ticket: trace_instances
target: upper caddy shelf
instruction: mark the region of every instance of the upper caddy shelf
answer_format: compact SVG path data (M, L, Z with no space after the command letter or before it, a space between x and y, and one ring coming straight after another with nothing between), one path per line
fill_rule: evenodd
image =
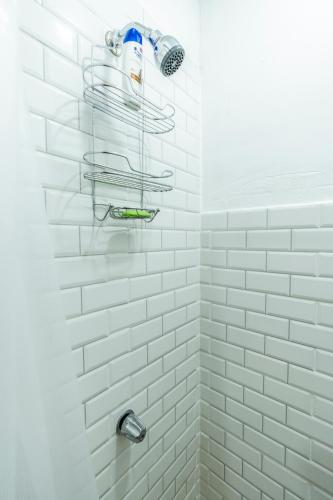
M133 87L131 79L126 73L116 66L110 63L96 61L86 66L83 71L83 77L85 85L84 92L84 100L96 109L127 124L132 126L141 131L152 134L161 134L169 132L174 129L175 125L173 118L176 109L170 104L161 107L145 97L137 93ZM129 83L126 87L132 90L130 91L124 90L123 79L127 79Z

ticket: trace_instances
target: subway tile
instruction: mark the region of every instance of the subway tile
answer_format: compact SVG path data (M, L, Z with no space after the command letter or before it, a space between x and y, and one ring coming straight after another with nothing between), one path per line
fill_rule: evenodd
M147 273L154 273L158 272L167 271L174 269L174 252L158 251L160 252L149 252L147 255Z
M261 293L235 289L229 288L227 296L227 304L230 306L248 309L260 312L265 312L265 295Z
M143 276L141 277L131 278L129 283L130 285L130 293L131 299L135 300L152 295L159 294L162 290L161 275L157 274L158 275Z
M263 230L259 231L248 231L247 236L247 249L264 250L290 250L291 244L291 234L290 230Z
M199 284L194 284L196 285L192 285L179 289L178 288L175 292L175 303L176 307L179 307L190 304L199 300L200 298L200 289Z
M78 380L79 384L79 391L82 403L90 399L108 388L108 372L107 367L103 367L86 374L82 375Z
M226 436L226 448L233 452L241 458L247 462L255 467L260 469L261 465L261 456L259 452L255 449L236 437L231 434L227 433Z
M76 59L77 55L77 47L76 36L73 30L69 28L66 24L62 22L55 16L49 12L42 6L33 0L23 1L20 12L20 24L23 29L45 44L63 53L72 59Z
M80 251L79 235L79 231L78 227L72 226L67 226L55 225L49 227L53 243L54 254L56 258L57 257L75 256L79 255Z
M245 351L245 367L269 376L279 379L283 381L287 381L288 367L287 363L282 361L277 360L255 352L249 351Z
M326 278L321 278L299 277L291 277L291 294L299 297L325 301L331 301L333 296L333 280Z
M329 328L297 322L292 321L290 325L290 339L301 344L303 344L319 348L331 350L333 351L333 333L331 328Z
M258 251L246 251L228 250L228 267L238 269L253 270L264 271L266 268L266 252Z
M175 335L173 331L170 334L164 335L153 341L148 344L148 363L150 363L157 359L161 357L165 354L171 351L175 346Z
M326 204L320 205L320 225L323 226L332 226L333 224L333 208L332 203L328 203Z
M87 402L86 407L86 424L89 426L108 414L114 409L126 400L130 398L130 384L127 378L119 383L113 386L99 395L92 399Z
M227 213L225 212L206 212L201 215L201 224L203 229L206 230L222 230L227 228Z
M325 303L319 303L318 306L318 322L323 325L329 326L333 326L333 305Z
M147 365L147 347L145 346L136 350L117 357L109 363L109 369L110 383L113 384L121 380L138 371Z
M247 330L233 327L228 325L227 330L227 339L229 343L237 345L243 348L249 349L263 353L264 351L264 336L260 334Z
M239 474L241 474L242 466L242 462L240 458L232 452L225 448L225 447L218 444L211 439L209 449L210 447L210 453L225 465L229 467L235 471Z
M129 328L118 333L115 333L106 338L85 346L84 350L85 370L90 370L100 365L104 364L121 355L124 354L130 350L130 339L129 335L130 333Z
M266 340L265 353L268 355L291 363L309 368L314 368L314 356L315 354L313 349L295 343L273 338L268 337Z
M211 373L215 373L222 376L225 376L225 361L217 357L207 353L203 352L201 352L200 357L200 367L205 368L211 372Z
M328 400L317 397L315 397L314 400L314 415L319 418L333 424L333 402L328 401Z
M332 251L333 245L333 229L327 229L320 228L316 229L307 229L293 230L292 243L293 250L298 251Z
M217 339L218 340L226 340L226 325L224 325L220 323L208 320L204 318L201 318L201 333Z
M131 381L132 393L136 394L149 385L153 384L159 377L161 377L163 372L162 367L162 360L158 360L153 363L148 365L133 375L132 374Z
M22 31L19 36L21 49L24 53L24 57L22 62L24 70L29 72L42 79L44 74L43 59L43 48L41 44L33 38Z
M289 383L301 388L330 399L333 399L333 389L332 378L318 373L313 371L304 369L294 366L290 366L289 373Z
M242 437L242 424L237 420L231 416L226 413L220 411L216 409L210 409L210 416L212 423L217 424L215 425L221 426L221 422L223 421L223 430L231 433L235 435L240 438ZM217 442L219 440L214 437L214 438Z
M81 314L81 288L70 288L61 291L62 301L66 319L72 318Z
M108 335L108 327L107 316L105 312L96 313L85 315L67 321L69 328L72 348L79 347L95 340L99 340Z
M148 392L148 407L149 407L166 394L174 387L175 383L175 372L170 372L159 379L155 382L149 383Z
M323 351L317 351L316 356L316 369L319 371L329 375L333 376L333 355Z
M291 451L287 450L286 457L286 466L313 484L314 484L333 494L333 474L330 472L322 468L321 466L307 460Z
M156 317L172 310L174 306L174 296L173 292L167 292L169 293L164 293L147 299L147 314L148 318Z
M332 473L333 471L333 453L332 448L330 448L319 443L313 441L312 446L312 460L326 469L329 469Z
M307 413L311 413L312 399L310 393L289 385L270 378L266 376L264 386L264 393L271 397L288 405L294 407L303 411Z
M287 414L287 425L293 429L301 433L318 441L320 441L327 445L333 446L333 442L332 425L320 420L288 407Z
M283 487L276 482L271 480L265 475L252 467L246 463L244 463L243 475L246 479L257 487L260 491L268 494L272 499L277 500L284 500L284 491Z
M283 227L310 227L319 225L320 210L319 205L298 205L294 206L279 207L268 209L268 227L272 227L276 228Z
M296 451L302 455L309 456L310 444L310 440L302 434L290 428L289 421L284 425L268 418L264 417L263 431L265 435L269 437L276 442L280 443L288 448Z
M211 339L211 350L214 355L220 357L221 359L225 359L231 361L235 363L242 364L244 363L244 349L241 347L237 347L231 344L219 340Z
M319 253L318 256L318 274L321 276L333 277L333 253ZM329 250L327 251L331 250L333 249L327 249Z
M264 456L263 461L263 472L280 484L296 494L305 500L310 500L309 493L309 483L298 476L288 469L276 463L272 460Z
M111 332L139 324L146 320L146 301L142 300L118 306L114 306L108 311L109 323L109 327Z
M225 269L221 269L217 268L212 270L212 283L218 285L229 287L240 288L245 288L245 271L239 270Z
M205 285L207 286L203 285L201 287L201 296L203 300L217 303L221 304L225 304L226 302L226 289L223 287L219 286Z
M278 402L271 398L257 393L248 389L244 389L244 403L251 408L256 410L265 415L269 416L274 419L284 423L286 419L286 409L285 405Z
M163 332L165 333L177 328L186 323L186 308L182 308L173 311L163 316Z
M265 334L276 337L283 338L288 338L289 324L288 320L272 316L246 311L246 325L249 329Z
M212 232L211 237L211 245L213 249L222 248L226 249L239 248L246 248L246 235L245 231L225 231L223 232Z
M312 275L316 274L316 253L292 252L293 253L285 252L267 252L267 271L274 272L291 274L295 274Z
M265 273L253 272L250 271L246 273L246 288L248 289L276 294L289 295L289 277L284 275L278 274Z
M249 427L245 426L244 429L244 441L250 445L254 451L258 450L265 455L266 455L281 463L284 463L285 452L284 447L273 439L271 439L266 436L261 432L258 432ZM260 458L260 462L256 465L245 458L245 460L260 469L261 467L261 456Z
M236 382L245 386L251 388L260 392L263 392L263 376L253 371L231 363L227 361L227 377L230 378Z
M224 250L219 250L203 249L201 252L201 265L207 266L222 267L226 267L226 251Z
M245 311L241 309L236 308L217 305L212 305L212 318L213 320L222 322L237 326L244 327L245 325Z
M41 80L30 75L25 75L23 83L26 94L28 108L33 112L61 123L68 124L76 128L78 125L78 102L72 96Z
M91 312L100 309L105 309L115 305L127 302L129 298L129 283L127 279L122 280L116 280L105 283L86 286L82 287L82 304L83 312Z
M241 385L232 381L228 378L213 374L211 376L211 388L217 392L221 393L226 396L228 396L238 401L243 402L243 389Z
M226 481L237 491L244 495L249 500L260 500L261 494L259 490L253 486L245 479L231 470L227 468L226 470L225 477Z
M241 211L232 211L228 212L228 229L248 229L265 228L267 223L267 210L243 210Z
M312 301L284 297L280 296L268 295L267 298L266 308L266 312L273 315L280 316L297 320L303 320L310 323L314 323L316 318L316 303Z

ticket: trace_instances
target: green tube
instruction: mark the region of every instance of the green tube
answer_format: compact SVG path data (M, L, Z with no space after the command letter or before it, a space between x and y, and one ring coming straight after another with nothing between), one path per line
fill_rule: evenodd
M151 218L152 214L152 213L144 209L127 209L121 212L121 217L124 218Z

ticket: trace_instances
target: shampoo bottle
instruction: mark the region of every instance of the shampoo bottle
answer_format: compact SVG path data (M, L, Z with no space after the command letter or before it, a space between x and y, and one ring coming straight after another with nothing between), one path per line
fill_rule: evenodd
M140 108L140 104L136 98L135 100L135 94L139 96L143 95L143 68L142 70L143 63L142 36L140 32L133 27L126 32L123 42L123 71L125 74L123 78L123 88L125 92L124 97L125 104L130 107L137 110Z

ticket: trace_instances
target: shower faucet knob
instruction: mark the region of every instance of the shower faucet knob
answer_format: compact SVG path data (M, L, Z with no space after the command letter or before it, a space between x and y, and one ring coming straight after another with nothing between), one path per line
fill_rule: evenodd
M137 443L142 442L146 435L146 427L142 422L135 414L133 410L129 409L120 417L117 423L116 431L118 435L122 435L131 441Z

